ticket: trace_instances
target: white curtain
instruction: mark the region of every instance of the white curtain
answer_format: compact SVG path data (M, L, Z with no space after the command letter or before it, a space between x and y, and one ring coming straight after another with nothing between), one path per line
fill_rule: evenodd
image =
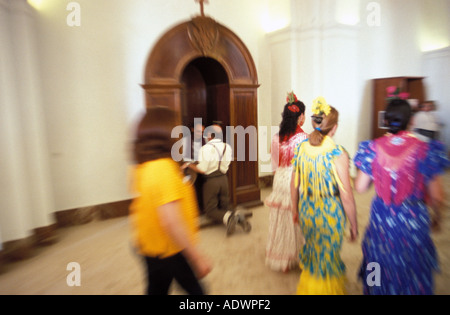
M53 213L54 209L49 163L49 152L46 141L44 117L42 111L42 98L40 94L40 81L34 19L35 13L25 0L0 0L0 146L1 150L0 169L0 243L26 238L31 235L36 228L48 226L54 223Z

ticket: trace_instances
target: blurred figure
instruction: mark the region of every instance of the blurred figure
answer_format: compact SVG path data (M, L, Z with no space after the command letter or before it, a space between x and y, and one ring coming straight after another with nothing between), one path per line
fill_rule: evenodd
M186 137L184 140L184 144L183 148L187 150L183 150L183 160L186 161L198 162L198 155L200 150L202 146L206 144L203 134L205 129L203 125L200 121L196 121L193 128L191 128L191 137Z
M171 157L171 148L174 142L170 134L176 123L176 116L174 111L164 107L154 107L148 109L138 125L134 149L134 156L137 163L134 178L135 190L138 195L132 203L130 209L135 245L139 254L144 257L147 269L147 295L167 295L171 283L174 278L186 292L193 295L200 295L204 292L197 279L203 278L210 272L211 267L208 261L199 251L197 247L198 231L198 209L193 188L183 182L183 176L179 166Z
M194 126L191 130L191 137L186 137L183 148L187 150L183 150L183 162L198 163L198 158L200 150L206 143L206 140L204 136L204 125L199 121L195 121ZM204 213L203 198L203 189L204 179L202 175L195 172L189 169L186 169L186 173L191 179L190 183L193 183L196 194L198 205L200 212Z
M434 101L426 101L419 106L420 111L413 115L411 121L410 128L413 132L416 137L423 141L428 142L434 140L438 140L440 135L440 131L442 124L440 123L436 113L436 105ZM438 217L436 214L440 212L432 209L434 206L427 192L426 191L424 199L428 207L433 211L432 222L432 229L439 229Z
M437 140L439 135L440 124L439 123L435 111L435 105L434 101L427 101L419 106L420 111L415 114L412 119L411 126L412 129L418 138L424 141Z
M332 138L337 131L339 114L337 110L329 105L322 96L314 100L312 122L314 130L310 135L308 140L300 144L296 149L294 159L294 172L291 182L292 205L299 214L299 222L305 239L305 243L300 252L300 266L302 270L297 291L298 295L341 295L346 294L345 285L345 265L341 258L340 253L344 236L344 231L347 218L350 224L350 241L355 241L358 233L355 201L350 183L349 164L350 160L347 152L342 146L335 144Z
M271 146L272 166L274 173L273 188L272 192L265 201L265 205L270 207L269 216L269 229L265 263L272 270L285 272L298 266L300 249L303 244L303 239L298 222L298 211L292 212L290 184L292 173L292 162L295 148L309 136L301 128L305 121L305 105L292 93L288 94L287 104L284 107L279 133L273 137Z
M373 181L375 187L376 195L372 203L370 220L362 243L363 259L359 274L363 282L364 294L385 295L418 295L433 294L433 272L438 270L437 253L430 235L430 216L424 201L424 194L428 191L434 209L440 209L444 199L440 176L449 164L441 143L432 140L428 143L422 141L406 130L411 116L411 107L405 100L393 99L387 106L385 117L389 132L384 136L373 141L362 142L354 160L356 166L359 170L355 183L356 190L361 193L368 190ZM368 267L370 263L377 263L380 269L375 283L369 282L368 277L374 270Z
M229 201L229 189L227 173L232 159L232 150L231 146L223 141L223 133L222 128L218 125L212 125L206 130L208 143L202 147L199 153L199 160L198 164L188 163L184 164L183 168L189 167L196 172L202 174L204 178L203 191L203 202L205 215L215 223L223 223L227 229L227 236L233 234L235 230L236 224L241 225L247 233L251 227L247 220L244 212L232 210Z

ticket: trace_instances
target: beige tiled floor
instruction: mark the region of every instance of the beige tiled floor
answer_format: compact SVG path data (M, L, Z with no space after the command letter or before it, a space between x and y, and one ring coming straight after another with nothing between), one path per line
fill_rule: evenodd
M114 295L142 294L144 290L144 274L140 259L133 252L130 242L130 231L128 218L118 218L105 221L96 221L83 225L59 230L58 242L50 246L40 248L31 258L5 266L0 276L0 294L48 295L61 294ZM224 227L218 226L202 229L200 243L201 249L213 260L214 270L202 281L208 293L216 295L294 295L300 271L292 271L287 274L273 272L267 269L264 264L265 249L268 226L268 209L264 207L254 209L251 221L253 228L249 235L238 230L232 237L226 238ZM436 294L450 294L450 214L447 206L442 233L432 235L439 252L442 272L436 276ZM347 268L348 294L361 295L361 284L357 281L356 273L362 256L359 242L352 244L345 242L341 253ZM370 203L373 192L362 195L355 195L358 209L358 216L361 236L367 223ZM67 269L69 262L77 262L80 267L80 286L68 286L67 281L72 271ZM447 172L445 179L447 194L450 198L450 176ZM263 199L270 191L266 189L262 191ZM176 294L181 292L175 287L172 292Z

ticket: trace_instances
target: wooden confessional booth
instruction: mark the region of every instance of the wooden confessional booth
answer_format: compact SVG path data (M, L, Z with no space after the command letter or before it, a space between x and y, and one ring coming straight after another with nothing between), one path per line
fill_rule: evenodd
M145 70L145 84L142 85L146 92L146 107L161 105L175 109L179 114L179 123L185 126L192 126L194 118L201 118L205 128L215 121L222 121L225 135L227 126L257 127L257 90L259 86L255 64L248 50L241 40L231 31L211 18L202 15L195 17L191 20L176 26L163 35L155 45L148 58ZM250 137L246 135L246 161L237 161L235 147L233 148L234 154L234 160L231 164L228 174L230 189L230 199L234 206L241 205L248 207L261 205L259 184L258 161L249 161L249 152L256 152L257 157L257 140L249 141ZM230 140L225 138L229 144Z

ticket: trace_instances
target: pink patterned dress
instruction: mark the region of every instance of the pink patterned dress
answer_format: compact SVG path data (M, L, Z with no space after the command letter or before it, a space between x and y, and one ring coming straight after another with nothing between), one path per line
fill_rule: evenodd
M286 141L280 143L278 133L272 140L271 152L272 158L272 167L275 172L272 191L265 201L265 205L270 208L269 215L269 229L265 263L271 269L277 271L286 271L298 267L299 261L299 253L304 241L299 225L294 223L291 208L291 201L290 186L293 169L291 162L294 156L295 147L308 138L308 135L298 126L296 134Z

